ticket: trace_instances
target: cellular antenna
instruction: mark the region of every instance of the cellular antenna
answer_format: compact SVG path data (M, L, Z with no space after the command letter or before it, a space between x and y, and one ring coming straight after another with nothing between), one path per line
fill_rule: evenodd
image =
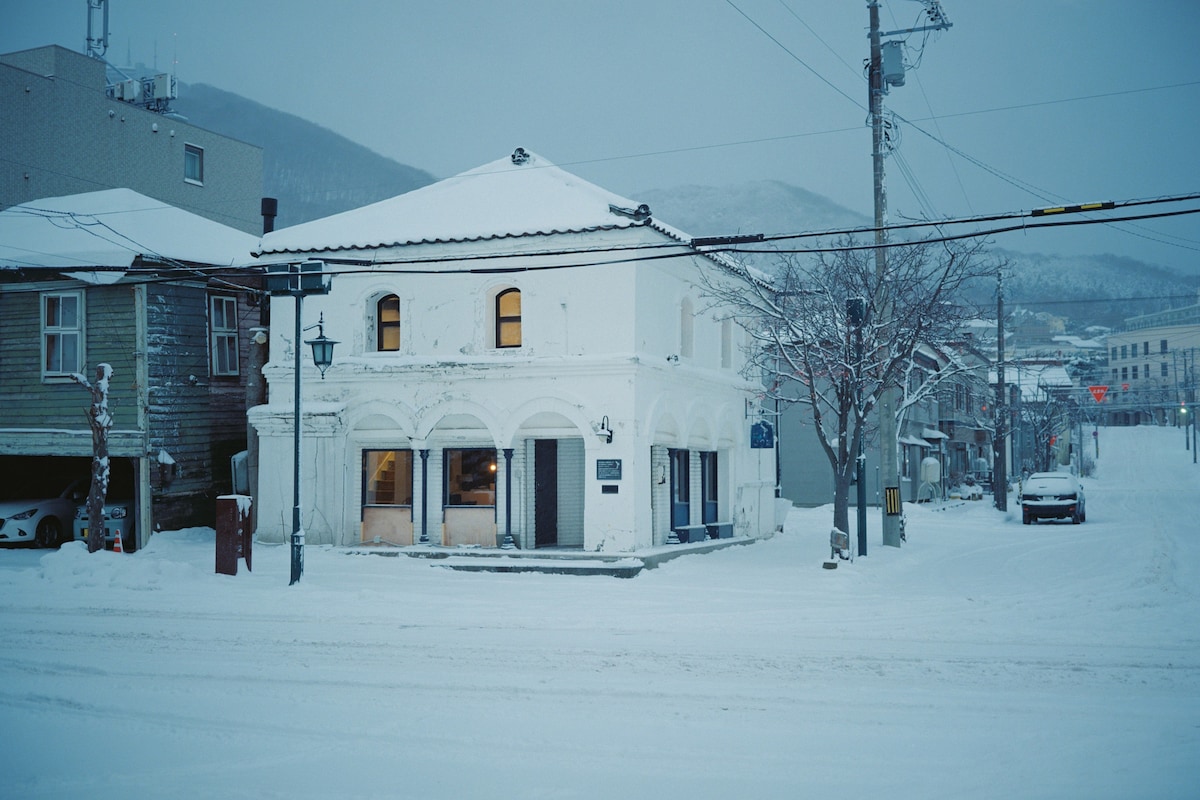
M87 56L103 60L107 50L109 29L108 22L108 7L107 0L88 0L87 33ZM100 29L97 30L97 17L99 17Z

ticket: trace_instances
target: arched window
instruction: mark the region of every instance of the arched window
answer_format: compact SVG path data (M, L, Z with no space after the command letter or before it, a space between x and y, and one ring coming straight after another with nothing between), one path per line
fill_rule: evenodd
M495 344L496 348L521 347L522 340L521 291L514 288L505 290L496 295L495 302Z
M377 346L377 351L398 351L400 347L400 301L397 295L389 294L379 299L376 310Z
M681 303L680 330L680 355L685 358L691 358L694 354L694 315L692 302L687 297Z

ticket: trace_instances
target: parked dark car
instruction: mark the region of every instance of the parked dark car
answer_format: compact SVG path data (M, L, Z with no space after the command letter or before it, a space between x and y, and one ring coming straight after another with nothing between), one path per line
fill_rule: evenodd
M1074 525L1086 521L1086 511L1084 490L1080 482L1075 476L1065 472L1046 472L1031 474L1022 484L1021 491L1022 521L1027 525L1039 519L1069 519Z

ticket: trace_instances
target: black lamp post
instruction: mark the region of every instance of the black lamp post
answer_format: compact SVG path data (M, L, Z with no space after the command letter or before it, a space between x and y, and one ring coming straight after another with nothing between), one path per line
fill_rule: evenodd
M301 327L301 294L296 294L296 330L294 400L294 482L293 527L291 539L291 577L289 586L298 582L303 572L303 557L304 533L301 527L300 488L301 439L301 351L298 346L303 330L310 330L314 327L318 328L318 337L304 342L312 347L314 362L320 372L323 381L326 371L332 363L333 349L337 342L324 336L323 329L323 311L316 326Z
M314 361L323 378L332 361L333 347L338 343L323 336L323 313L317 325L302 328L302 298L309 294L327 294L330 290L324 262L311 261L298 264L273 264L267 266L266 287L272 296L291 296L295 299L294 376L294 419L293 522L291 540L291 585L299 581L303 571L303 557L304 535L301 526L300 493L301 433L301 340L304 331L318 328L318 338L304 342L312 346Z

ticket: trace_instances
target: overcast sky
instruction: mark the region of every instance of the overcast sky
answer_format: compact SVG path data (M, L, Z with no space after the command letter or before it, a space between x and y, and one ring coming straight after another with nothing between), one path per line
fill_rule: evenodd
M155 65L189 83L207 83L316 122L391 158L445 177L493 160L521 145L602 186L635 200L642 190L773 178L801 186L869 216L872 210L872 178L864 62L868 52L866 0L446 0L416 3L387 0L110 0L109 61ZM1194 145L1200 128L1200 1L1182 0L942 0L951 30L907 36L908 80L886 97L887 107L903 118L898 154L886 159L890 218L1004 213L1070 202L1138 199L1200 192L1200 161ZM1116 253L1200 274L1200 214L1167 221L1004 235L998 246L1052 253ZM85 50L87 0L1 0L0 53L50 44ZM925 4L913 0L882 0L881 17L885 32L919 25ZM1142 209L1178 210L1176 204Z

